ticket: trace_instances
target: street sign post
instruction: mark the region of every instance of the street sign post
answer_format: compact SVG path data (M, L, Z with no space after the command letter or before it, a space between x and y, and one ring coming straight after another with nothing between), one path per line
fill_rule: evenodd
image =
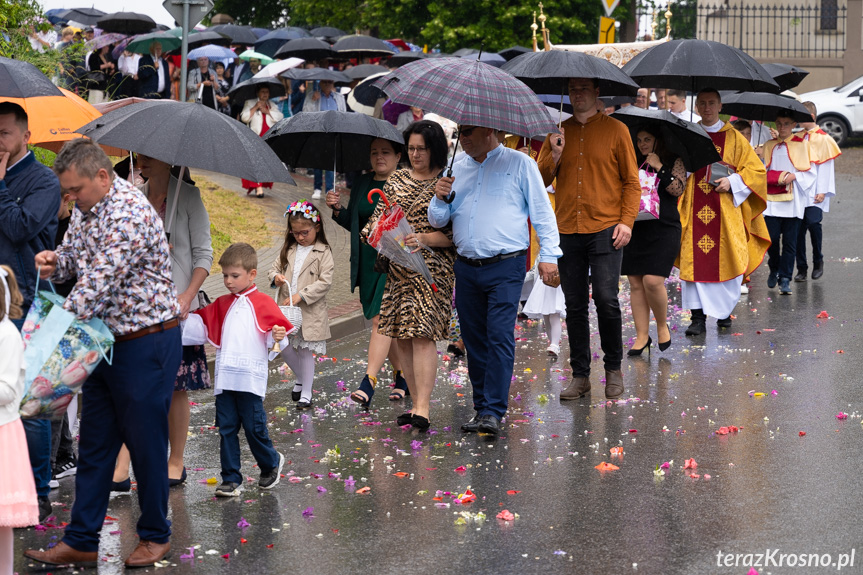
M180 101L186 101L187 97L188 51L188 38L190 30L201 21L214 7L214 0L164 0L163 6L182 29L181 60Z

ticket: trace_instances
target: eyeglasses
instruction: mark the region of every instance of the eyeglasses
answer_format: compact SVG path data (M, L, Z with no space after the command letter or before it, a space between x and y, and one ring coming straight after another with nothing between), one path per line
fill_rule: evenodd
M311 229L306 229L308 230L298 231L291 231L290 233L296 238L305 238L310 233Z
M425 153L428 149L428 147L408 147L407 150L409 154L415 154L419 153L420 154Z
M470 137L473 132L473 131L478 128L475 126L474 127L464 128L459 128L459 135L461 136Z

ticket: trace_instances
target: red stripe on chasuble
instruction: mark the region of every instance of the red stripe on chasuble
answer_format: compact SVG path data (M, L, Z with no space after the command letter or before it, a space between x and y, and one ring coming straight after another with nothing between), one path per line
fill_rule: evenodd
M693 255L693 274L695 281L704 282L718 282L720 278L720 256L721 222L720 194L714 191L714 187L708 183L709 177L709 166L697 171L695 175L695 185L693 205L692 245ZM718 132L709 134L720 156L724 158L725 132Z

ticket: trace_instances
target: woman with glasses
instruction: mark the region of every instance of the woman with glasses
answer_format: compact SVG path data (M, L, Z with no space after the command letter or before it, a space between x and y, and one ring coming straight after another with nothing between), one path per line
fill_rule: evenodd
M213 259L209 217L197 187L184 177L178 188L178 172L172 173L172 165L138 153L135 164L146 181L140 188L163 220L171 249L172 276L181 307L181 319L185 319L189 312L199 308L198 294L212 267ZM185 482L187 473L184 464L184 453L190 419L190 406L187 392L211 388L204 346L184 346L169 413L169 436L170 454L168 464L169 485L174 486ZM131 489L129 474L129 452L124 446L120 453L114 473L114 491L127 491Z
M391 262L382 299L379 326L380 334L396 339L403 371L413 403L411 411L396 418L399 425L411 425L421 430L428 429L431 394L434 386L438 360L436 342L447 339L454 282L453 265L455 253L453 249L451 228L435 229L428 222L428 205L434 194L434 187L446 163L447 143L440 124L424 120L413 124L404 132L410 168L394 171L384 185L383 191L391 204L398 204L404 211L406 219L415 232L406 238L406 247L421 252L439 290L435 291L421 274ZM367 237L374 224L383 212L384 204L380 203L363 231L363 237ZM368 397L372 388L360 388Z
M341 226L350 232L351 244L351 292L358 288L365 318L372 321L372 331L369 342L367 370L359 388L350 395L353 400L365 406L369 404L376 388L378 375L388 356L394 370L393 378L395 385L389 396L390 401L398 401L408 395L407 383L402 374L398 353L398 345L389 337L378 332L380 310L387 274L375 271L376 249L360 241L360 233L376 209L381 196L375 195L372 203L366 200L371 189L383 189L389 176L396 170L402 158L403 145L379 137L371 142L370 152L371 172L359 176L352 187L347 208L341 206L339 194L334 190L327 191L326 203L333 211L333 219Z

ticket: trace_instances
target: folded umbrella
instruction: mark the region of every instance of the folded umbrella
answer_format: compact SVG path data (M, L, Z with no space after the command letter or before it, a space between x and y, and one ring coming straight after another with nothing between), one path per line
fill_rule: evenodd
M269 88L270 92L270 98L273 98L285 96L286 92L285 88L281 81L276 77L253 77L234 86L227 94L230 98L231 103L237 105L242 105L246 100L257 99L257 93L261 86L265 86Z
M146 15L133 12L115 12L101 17L96 21L96 26L106 32L114 32L128 35L141 34L149 32L156 28L156 24L154 20Z
M404 137L391 123L361 114L331 110L320 112L304 112L278 122L264 135L264 140L285 164L295 168L308 168L346 172L370 169L369 152L372 140L382 138L404 146Z
M275 57L280 58L295 57L310 61L332 58L335 54L329 44L317 38L298 38L285 42L275 53Z
M338 57L345 58L357 58L383 56L391 56L396 53L396 50L382 40L370 36L360 35L348 35L340 38L332 47L333 51L336 52Z
M666 41L642 52L630 60L621 70L628 75L640 86L650 88L662 88L688 90L694 92L707 88L748 91L779 92L780 88L767 71L750 56L741 50L718 42L693 39Z
M10 58L0 57L0 97L15 98L25 98L41 96L63 96L60 91L40 70L30 63Z
M779 86L781 90L790 90L798 86L809 73L808 71L793 65L777 63L769 63L762 66Z
M344 74L353 80L364 79L376 74L389 72L389 68L380 65L370 64L364 64L352 67L344 71Z
M526 85L505 71L475 60L449 57L420 60L407 64L374 82L394 102L419 107L427 111L436 113L461 125L482 126L522 136L543 136L558 129L550 120L544 105Z
M746 92L722 96L722 113L741 117L750 120L773 121L779 111L790 111L797 122L813 122L812 117L808 110L799 102L792 98L775 94Z
M681 158L687 171L693 172L713 162L721 162L722 158L717 151L710 137L701 125L678 118L666 110L645 110L632 105L615 112L610 116L627 125L633 138L633 145L639 128L649 124L658 126L665 146L671 153Z

